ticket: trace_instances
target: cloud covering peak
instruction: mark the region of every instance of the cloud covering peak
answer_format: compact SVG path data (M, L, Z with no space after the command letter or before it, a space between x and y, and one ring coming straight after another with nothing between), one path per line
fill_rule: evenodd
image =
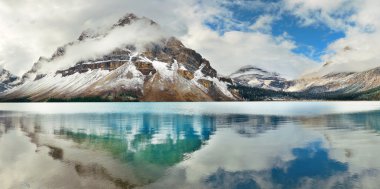
M82 33L78 40L61 47L62 54L53 58L53 59L42 64L39 71L43 73L54 72L58 70L65 69L74 65L79 61L92 60L103 57L104 55L108 54L117 49L123 49L127 46L133 46L137 51L141 51L148 47L152 43L158 44L163 39L167 37L160 27L151 20L144 18L139 18L133 14L129 14L120 20L108 30L98 32L91 30L90 34L86 33Z
M328 53L320 58L325 65L319 68L320 69L311 70L312 75L325 75L329 73L346 72L356 72L365 71L380 66L380 59L379 55L380 49L380 23L377 21L380 20L380 13L377 8L380 7L380 2L376 0L362 0L360 1L341 1L341 5L336 7L335 9L349 10L349 8L354 9L354 13L347 17L348 23L344 26L345 37L330 43L326 50ZM331 10L331 7L325 9Z

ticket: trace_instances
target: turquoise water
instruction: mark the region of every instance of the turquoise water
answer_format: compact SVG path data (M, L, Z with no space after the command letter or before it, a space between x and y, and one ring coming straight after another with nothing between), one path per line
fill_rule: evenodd
M279 102L263 103L139 103L49 104L45 103L27 104L0 104L0 188L240 188L377 188L380 183L380 135L380 103L366 102Z

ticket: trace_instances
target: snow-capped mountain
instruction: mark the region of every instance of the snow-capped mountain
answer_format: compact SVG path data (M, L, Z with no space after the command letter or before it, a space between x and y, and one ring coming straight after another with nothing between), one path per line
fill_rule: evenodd
M22 98L34 101L45 101L51 99L70 99L78 97L99 97L106 100L115 101L129 101L133 100L144 101L196 101L229 100L236 99L227 87L228 82L220 80L217 76L217 72L213 69L208 61L195 51L184 46L178 39L165 35L154 21L146 18L140 18L132 14L128 14L106 30L102 31L87 30L83 32L77 40L58 48L56 52L49 58L40 58L27 73L23 75L17 86L0 94L0 98L7 100Z
M2 92L9 89L13 87L13 85L19 78L11 73L0 66L0 92Z
M279 91L283 90L286 86L287 85L287 81L286 79L281 77L278 73L273 72L269 72L260 68L253 66L249 65L241 68L232 74L230 76L234 83L240 85L252 87L254 87Z
M325 75L321 77L314 77L301 79L293 81L289 88L286 89L286 91L293 92L298 92L300 91L314 93L336 92L343 93L354 93L366 91L380 86L380 67L361 72L352 72L332 73Z
M355 71L353 70L359 70L349 66L350 64L345 63L346 60L344 58L338 59L330 58L318 69L305 75L300 79L292 81L289 85L289 87L285 90L290 92L299 91L311 93L322 93L331 92L343 94L354 93L358 93L370 90L376 88L380 86L380 67L373 66L372 69ZM348 53L356 51L354 48L347 46L337 52L338 57L344 57Z

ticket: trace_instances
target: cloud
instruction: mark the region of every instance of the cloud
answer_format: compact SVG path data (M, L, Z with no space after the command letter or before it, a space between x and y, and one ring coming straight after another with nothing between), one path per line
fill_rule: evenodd
M340 0L331 1L329 0L319 0L317 1L313 0L309 1L303 0L284 0L283 2L285 10L296 16L300 19L300 24L306 26L322 24L326 25L332 29L339 30L344 30L350 26L351 22L351 18L354 7L356 5L354 1Z
M254 24L250 26L250 30L251 29L255 31L270 32L272 28L271 25L275 18L271 15L261 15Z
M284 76L290 78L294 78L307 69L317 65L312 61L305 57L291 53L291 50L295 48L295 44L290 41L281 37L275 38L269 35L257 32L253 33L236 31L226 32L222 37L213 31L192 28L195 30L189 34L188 38L184 38L184 42L198 50L201 54L210 55L216 55L207 57L213 64L216 69L222 73L229 73L234 72L236 68L248 65L253 65L272 71L278 72ZM192 35L198 35L195 41ZM220 62L224 64L216 64Z
M379 55L380 47L380 23L377 21L380 20L380 13L376 8L380 6L380 2L375 0L363 0L359 3L357 2L349 5L355 9L355 14L350 16L350 21L355 24L346 25L344 31L346 36L330 44L326 50L330 52L330 53L322 57L322 61L329 63L325 66L316 70L312 70L313 74L322 75L334 72L356 72L368 70L380 66L380 59ZM330 8L324 8L333 12L334 9Z
M334 72L356 72L365 71L380 66L380 58L378 55L380 43L380 36L378 32L370 33L361 32L356 29L352 29L347 32L347 37L339 40L331 44L328 49L334 52L333 54L329 54L323 57L323 60L329 64L324 67L320 68L317 72L318 74L323 75Z
M133 45L139 53L151 43L155 43L157 44L166 37L165 33L160 30L159 26L151 24L150 20L146 19L142 19L134 22L128 25L121 27L117 27L113 29L103 37L103 34L99 37L95 38L88 38L83 41L77 42L70 46L67 46L65 53L63 56L56 59L54 61L43 64L41 70L43 73L54 72L58 70L66 69L74 65L78 62L82 60L96 59L103 57L103 55L110 53L117 48L123 49L127 45Z

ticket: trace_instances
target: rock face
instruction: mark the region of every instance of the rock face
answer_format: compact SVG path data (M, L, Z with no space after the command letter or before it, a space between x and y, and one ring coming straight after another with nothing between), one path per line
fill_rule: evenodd
M14 85L14 84L19 78L16 76L12 74L8 71L0 67L0 92L11 89Z
M278 91L280 91L287 87L287 79L283 78L278 74L274 72L269 72L265 70L249 65L250 66L245 66L241 68L234 73L230 75L230 77L236 85L241 85L250 87L254 87L273 90Z
M128 14L111 27L108 31L102 33L87 30L81 34L77 41L72 42L58 48L56 52L49 58L40 58L27 73L23 75L17 87L0 94L1 99L10 100L17 98L26 98L33 101L45 101L51 99L70 99L80 97L99 97L106 100L115 101L202 101L225 100L235 100L236 98L228 89L229 82L218 78L216 70L211 67L210 63L195 51L186 47L177 39L173 37L163 37L158 40L150 41L143 45L127 42L120 46L116 46L108 52L92 58L84 58L67 66L55 70L43 71L50 66L56 66L66 60L71 49L81 47L88 47L82 44L97 42L105 39L115 30L136 24L148 24L147 28L158 28L156 23L146 18L140 18L132 14Z

